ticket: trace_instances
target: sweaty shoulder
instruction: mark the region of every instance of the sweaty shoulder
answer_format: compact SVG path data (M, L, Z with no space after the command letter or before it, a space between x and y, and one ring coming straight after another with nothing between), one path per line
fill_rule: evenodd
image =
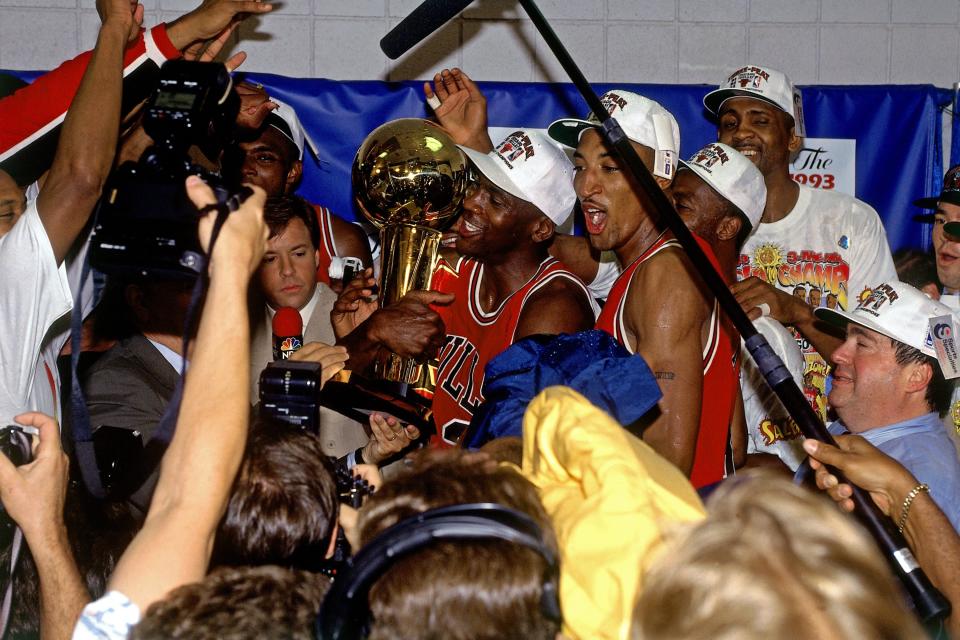
M674 326L699 326L709 309L708 303L712 297L684 251L678 246L668 246L656 253L639 266L630 285L627 301L627 326L637 335L643 332L640 327L666 324Z
M595 312L585 286L577 277L568 272L561 275L555 275L529 295L524 302L514 339L536 334L549 334L572 333L593 328L595 321Z

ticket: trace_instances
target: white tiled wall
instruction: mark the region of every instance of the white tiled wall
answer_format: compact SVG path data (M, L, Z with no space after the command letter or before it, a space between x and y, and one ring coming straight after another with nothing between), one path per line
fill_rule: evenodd
M933 83L948 88L960 77L960 0L540 0L539 4L589 79L598 82L714 83L734 66L750 61L784 69L796 83ZM425 79L444 66L460 65L479 80L548 81L566 78L514 0L477 0L464 14L400 60L390 61L379 51L378 39L418 4L418 0L283 0L276 12L245 25L234 48L250 53L245 69L289 75L346 79ZM47 69L94 43L98 24L93 0L0 0L0 68ZM148 24L171 19L200 0L144 0Z

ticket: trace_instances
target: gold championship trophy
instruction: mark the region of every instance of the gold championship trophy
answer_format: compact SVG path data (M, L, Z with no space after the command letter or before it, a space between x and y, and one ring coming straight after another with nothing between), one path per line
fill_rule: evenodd
M429 289L437 258L443 231L460 213L469 173L465 155L438 125L424 119L406 118L388 122L370 133L359 148L352 169L352 180L355 198L364 216L380 230L381 266L378 297L381 308L395 303L410 291ZM402 420L425 426L429 404L407 389L426 376L424 366L416 360L381 350L372 367L372 374L362 379L356 373L344 372L326 384L322 396L322 404L355 419L364 420L364 415L373 410L389 412Z

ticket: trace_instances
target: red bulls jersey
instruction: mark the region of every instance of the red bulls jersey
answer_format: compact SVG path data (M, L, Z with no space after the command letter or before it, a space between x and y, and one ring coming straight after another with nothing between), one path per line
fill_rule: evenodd
M544 259L533 277L495 309L489 312L483 310L480 303L480 285L483 280L484 266L474 260L461 257L457 264L458 277L444 279L440 289L446 293L454 293L457 299L451 306L437 308L446 325L447 339L439 355L439 365L432 411L438 432L431 443L441 446L456 445L466 429L475 411L483 401L482 386L486 364L513 343L518 322L526 301L536 292L556 278L568 279L581 286L587 296L586 288L580 280L553 258Z
M317 281L330 285L330 279L328 274L331 258L338 255L333 234L333 228L331 218L334 214L327 208L320 205L311 203L314 210L319 230L319 261L316 276Z
M714 301L709 323L707 341L703 349L703 380L700 421L691 479L696 488L720 481L724 476L724 462L730 424L732 418L738 386L739 371L738 354L739 337L734 327L720 311L718 303ZM629 343L624 323L624 307L633 277L640 265L661 251L673 247L682 248L678 240L661 235L638 259L625 269L613 286L606 303L598 319L596 327L612 335L631 352L636 351ZM695 236L713 266L722 274L712 250L706 242Z

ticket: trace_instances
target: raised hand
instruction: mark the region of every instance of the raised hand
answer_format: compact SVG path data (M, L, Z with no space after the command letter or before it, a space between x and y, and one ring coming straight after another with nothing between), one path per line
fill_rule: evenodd
M144 15L144 8L139 2L128 0L97 0L96 5L97 11L104 26L115 24L126 31L128 43L138 38Z
M266 246L268 229L263 220L263 208L266 196L262 189L254 186L252 195L235 211L230 213L221 229L210 258L211 273L217 264L232 263L246 269L245 277L249 277L259 265ZM215 218L216 198L211 188L197 176L189 176L185 182L188 196L201 213L198 229L201 245L205 251L209 251L209 244Z
M347 285L340 294L331 312L331 321L336 337L339 339L349 334L373 314L378 308L377 301L371 299L376 281L373 277L373 268L367 268Z
M433 88L428 81L424 83L424 94L429 104L436 98L441 103L433 108L437 120L456 142L485 153L494 149L487 130L487 108L486 99L474 82L458 68L443 70L435 75Z
M217 37L235 21L239 22L250 16L268 13L274 9L273 5L255 0L204 0L198 8L186 14L169 25L167 34L174 46L181 50L198 41L206 41Z

